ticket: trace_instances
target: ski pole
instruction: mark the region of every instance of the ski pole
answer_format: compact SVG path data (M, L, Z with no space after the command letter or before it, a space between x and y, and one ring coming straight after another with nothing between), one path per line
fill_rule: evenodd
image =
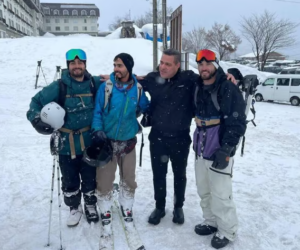
M61 217L61 202L60 193L61 195L60 190L60 173L58 161L57 162L57 178L58 188L57 186L58 190L58 200L59 216L59 223L60 239L60 250L63 250L62 241L62 234ZM56 160L58 160L57 154L56 156Z
M54 183L55 171L55 164L56 164L55 162L56 160L54 155L53 160L52 176L51 187L51 191L50 202L49 219L48 237L48 241L47 246L50 246L50 239L51 223L52 214L53 198Z

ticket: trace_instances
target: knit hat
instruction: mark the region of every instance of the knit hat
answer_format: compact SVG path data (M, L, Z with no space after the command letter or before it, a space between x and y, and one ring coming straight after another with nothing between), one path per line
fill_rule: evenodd
M132 73L132 70L134 65L134 61L131 55L130 55L126 53L121 53L117 55L116 55L114 59L115 62L118 58L121 59L128 71L131 77Z

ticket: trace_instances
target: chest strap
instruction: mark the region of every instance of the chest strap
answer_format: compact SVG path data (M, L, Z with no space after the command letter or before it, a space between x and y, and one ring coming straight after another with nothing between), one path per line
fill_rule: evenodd
M220 119L214 119L206 120L202 120L196 117L195 119L197 126L202 127L210 126L215 125L221 124L220 123Z
M66 95L66 99L67 98L79 97L84 108L85 107L86 107L82 98L83 97L90 97L91 96L92 98L93 94L91 93L87 94L80 94L70 95Z
M69 141L71 153L71 158L74 159L76 158L75 148L74 139L73 135L76 134L80 134L80 140L81 150L84 151L85 147L84 141L82 133L88 131L92 127L88 126L76 131L74 131L69 129L63 128L59 129L59 131L67 133L69 133Z

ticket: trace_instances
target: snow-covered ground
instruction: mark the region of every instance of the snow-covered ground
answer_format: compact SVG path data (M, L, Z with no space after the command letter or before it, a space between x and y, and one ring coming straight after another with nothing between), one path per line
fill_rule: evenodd
M71 48L83 48L87 53L88 58L87 67L92 74L109 73L113 70L113 57L120 52L130 53L135 59L134 73L142 75L152 70L152 42L141 39L118 39L114 40L78 35L80 36L38 38L0 39L0 122L0 181L1 185L0 208L0 250L40 250L44 249L55 250L59 248L57 193L55 185L51 239L51 246L45 249L47 240L52 160L49 150L49 136L38 135L26 119L26 113L31 98L38 90L34 89L37 61L42 59L42 66L48 82L52 82L57 65L65 66L64 53ZM285 104L269 103L257 103L256 129L250 123L247 131L245 153L244 157L236 156L233 181L234 197L236 203L240 224L237 240L225 250L300 250L300 159L299 155L300 141L300 108ZM194 173L194 155L191 151L188 163L188 181L185 206L185 223L180 226L172 223L173 181L171 170L168 176L167 214L157 226L147 224L148 216L154 207L152 178L148 140L146 139L142 167L137 167L137 178L138 186L134 208L135 222L147 250L210 250L210 237L200 237L193 232L194 226L202 221L202 214L196 189ZM97 250L99 236L99 224L88 225L84 217L76 228L68 228L65 223L69 210L63 203L62 208L62 233L64 246L68 250ZM120 228L115 231L116 242L115 247L120 250L128 250L118 217L115 216L114 226ZM40 74L39 85L45 86L42 74ZM251 68L242 68L250 73L258 72ZM144 134L146 138L150 129L145 129ZM232 65L221 63L224 68ZM192 130L196 127L192 124Z

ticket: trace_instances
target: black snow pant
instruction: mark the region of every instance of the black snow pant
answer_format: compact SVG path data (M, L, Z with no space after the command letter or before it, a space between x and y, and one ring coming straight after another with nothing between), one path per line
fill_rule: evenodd
M67 206L74 207L78 207L81 202L81 193L82 191L85 204L90 205L96 204L98 198L95 196L96 180L96 168L90 166L86 163L82 161L82 155L77 155L75 159L71 159L70 155L59 155L59 163L62 176L62 189L64 196L64 201Z
M189 131L173 137L167 136L156 131L152 129L149 136L150 144L150 149L152 168L153 174L154 194L154 198L156 202L156 208L165 208L166 202L166 177L168 170L168 163L170 159L174 176L174 207L178 208L182 208L184 203L185 197L186 181L187 183L186 172L187 162L191 141Z

